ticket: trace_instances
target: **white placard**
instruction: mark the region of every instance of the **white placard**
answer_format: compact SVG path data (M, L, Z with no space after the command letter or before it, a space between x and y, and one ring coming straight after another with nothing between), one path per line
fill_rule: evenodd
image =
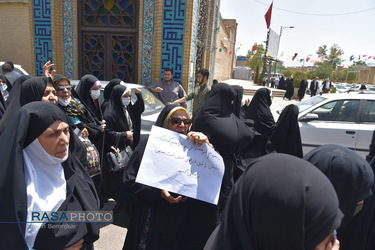
M222 157L209 146L205 143L200 146L195 145L184 135L161 127L153 126L145 149L136 180L136 182L172 192L214 204L217 204L223 176L224 172L224 163Z

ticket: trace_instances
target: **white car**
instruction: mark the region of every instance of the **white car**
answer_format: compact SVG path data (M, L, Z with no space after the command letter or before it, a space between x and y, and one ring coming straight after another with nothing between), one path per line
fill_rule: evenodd
M18 72L22 75L29 75L27 71L23 69L21 65L17 64L14 64L14 70ZM0 66L4 64L6 62L0 62Z
M375 94L362 93L337 94L327 94L320 96L315 96L307 100L297 104L299 111L299 125L303 147L304 155L315 147L326 144L338 144L354 150L362 156L368 154L373 132L375 129Z
M165 106L159 99L155 97L153 93L146 88L145 86L137 84L131 83L125 83L126 86L132 90L131 95L131 102L134 103L136 102L137 98L134 91L135 88L139 88L141 91L143 99L144 99L145 109L141 116L141 134L149 134L151 129L152 125L154 125L160 112ZM101 106L103 99L103 94L105 86L110 82L101 80L102 87L101 88L101 95L99 98L99 102ZM79 80L71 80L71 84L74 86L78 86Z

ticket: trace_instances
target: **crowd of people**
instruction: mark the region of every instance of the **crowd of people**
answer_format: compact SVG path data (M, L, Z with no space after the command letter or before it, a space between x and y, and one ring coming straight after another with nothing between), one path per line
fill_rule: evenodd
M206 144L221 155L225 167L217 205L135 182L149 138L141 136L141 115L144 110L144 102L140 89L129 90L121 79L113 79L104 88L103 103L99 102L101 83L94 75L84 75L74 89L68 78L51 70L54 65L48 62L43 66L44 77L6 77L12 71L11 63L5 63L0 80L2 84L0 99L0 201L4 204L0 208L0 249L93 249L93 244L99 237L99 226L95 223L80 223L72 229L52 229L37 223L29 223L32 211L98 211L106 209L104 204L110 197L116 201L128 223L124 249L348 249L375 249L375 199L374 194L375 138L370 144L370 153L365 160L351 150L337 145L323 145L303 156L302 146L298 123L298 108L293 104L286 106L276 122L271 114L272 92L269 88L259 88L252 99L243 102L244 88L223 83L209 84L209 72L204 68L197 72L197 85L188 96L181 85L173 80L173 69L164 69L164 80L148 87L166 105L159 115L154 125L181 134L199 147ZM110 171L105 155L114 150L122 150L128 147L132 148L133 153L127 165L119 172ZM293 87L293 79L282 79L277 83ZM187 111L186 103L193 99L192 112ZM292 98L287 89L285 98ZM304 88L302 98L308 85L304 83ZM131 91L135 93L136 99L132 99ZM329 81L323 85L330 88Z

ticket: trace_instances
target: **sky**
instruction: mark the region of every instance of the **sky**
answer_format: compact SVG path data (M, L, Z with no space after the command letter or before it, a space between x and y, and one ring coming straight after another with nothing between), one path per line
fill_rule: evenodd
M304 66L313 66L312 61L317 58L316 52L320 46L325 44L329 49L333 44L337 43L344 52L341 59L346 61L342 63L347 66L352 64L354 60L350 63L350 56L354 55L356 61L361 54L361 60L368 59L362 55L375 56L375 0L274 0L270 28L279 34L281 26L285 27L294 26L294 29L289 28L283 29L280 41L279 52L278 56L283 61L285 66L302 66L300 59L306 59L308 55L312 55L309 62L304 62ZM236 55L246 55L254 43L261 43L267 39L267 28L264 16L273 0L221 0L220 5L220 12L223 19L236 19L238 25L237 29L236 48L237 48ZM375 65L375 59L371 58L366 61L366 63ZM292 57L298 52L296 59L292 62Z

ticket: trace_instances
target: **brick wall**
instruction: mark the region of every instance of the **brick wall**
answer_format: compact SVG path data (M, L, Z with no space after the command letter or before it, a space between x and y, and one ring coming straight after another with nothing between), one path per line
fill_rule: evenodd
M11 61L16 64L20 64L29 74L33 74L33 58L31 46L33 42L31 40L30 27L29 23L32 18L29 14L29 3L0 3L0 15L1 19L0 32L1 36L0 51L0 61Z
M217 39L215 67L215 73L213 79L217 79L219 82L228 79L232 78L233 68L235 65L235 46L236 40L237 24L235 19L221 19L220 30ZM230 55L230 51L232 52Z

